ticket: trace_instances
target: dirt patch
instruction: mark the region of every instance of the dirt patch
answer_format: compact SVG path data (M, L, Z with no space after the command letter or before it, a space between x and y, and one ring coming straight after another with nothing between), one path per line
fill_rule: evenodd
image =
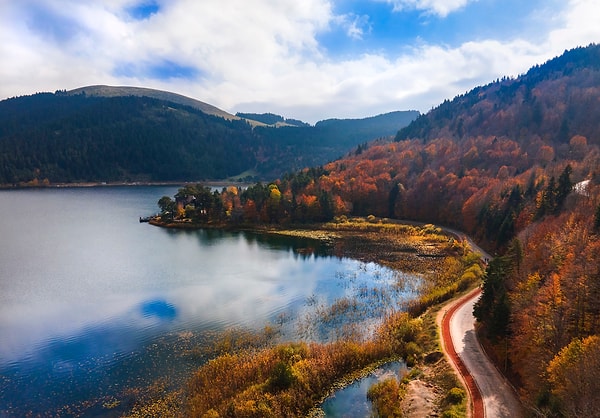
M419 379L411 380L406 386L406 394L401 404L404 417L410 418L439 417L439 412L436 406L436 401L439 397L438 391L435 386Z

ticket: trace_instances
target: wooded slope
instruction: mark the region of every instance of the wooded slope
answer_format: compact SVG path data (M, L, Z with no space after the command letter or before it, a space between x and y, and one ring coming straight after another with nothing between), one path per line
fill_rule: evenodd
M499 256L490 263L484 283L483 296L475 311L501 367L513 377L530 409L549 416L597 416L600 404L600 266L600 45L591 45L569 51L515 79L505 78L445 102L400 131L394 141L376 141L357 148L347 157L325 165L320 170L309 170L282 179L270 193L246 195L254 213L263 213L264 220L299 219L316 219L351 214L411 219L458 227L471 234Z
M310 166L318 166L341 156L356 145L381 136L389 136L418 116L418 112L396 112L363 120L354 120L354 132L349 136L341 121L325 129L306 125L279 128L262 126L257 122L231 115L205 103L171 93L148 89L128 87L91 86L68 92L42 93L0 101L0 185L14 185L68 182L153 181L184 181L215 180L234 177L246 180L272 178Z

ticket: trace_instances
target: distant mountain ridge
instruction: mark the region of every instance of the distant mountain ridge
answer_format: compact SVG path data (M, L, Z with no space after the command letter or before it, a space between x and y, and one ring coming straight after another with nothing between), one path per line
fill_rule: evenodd
M136 87L90 86L69 91L61 90L51 93L40 93L0 101L0 185L83 182L134 181L186 181L219 180L228 178L249 180L274 179L287 172L324 164L345 154L361 143L384 136L392 136L402 127L418 116L418 112L401 112L375 117L380 120L391 120L391 124L372 124L372 118L364 121L370 127L346 129L342 120L324 129L290 119L291 123L268 126L261 122L229 114L209 104L174 93Z
M309 124L301 121L300 120L285 118L279 115L271 113L264 113L260 114L254 113L245 113L237 112L236 116L249 120L260 122L261 124L275 127L286 126L295 126L306 127L310 126Z
M148 88L125 86L91 85L67 91L64 94L71 95L76 95L83 94L94 97L118 97L129 96L148 97L191 107L201 111L207 114L225 118L231 120L240 118L238 117L207 103L182 95L170 92Z

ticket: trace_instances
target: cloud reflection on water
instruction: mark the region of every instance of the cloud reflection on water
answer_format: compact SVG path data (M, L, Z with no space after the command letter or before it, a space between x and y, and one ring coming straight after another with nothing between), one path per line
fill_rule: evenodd
M131 189L99 188L80 190L53 190L0 193L0 213L8 213L14 206L21 209L11 217L0 218L3 241L11 243L0 252L0 376L0 415L9 402L24 408L43 410L48 405L72 399L74 389L81 396L115 391L125 381L150 373L170 373L188 360L173 358L174 345L156 343L175 339L181 334L197 335L234 326L261 329L266 323L276 323L283 317L289 320L287 332L293 333L292 319L302 318L307 311L352 294L363 285L377 286L394 281L394 274L379 266L327 256L326 250L306 240L219 231L172 231L139 224L138 217L148 211L148 199L155 201L167 192L162 189L140 188ZM32 393L44 394L46 401L35 402ZM64 217L65 207L78 216ZM310 248L307 254L299 254L298 249Z

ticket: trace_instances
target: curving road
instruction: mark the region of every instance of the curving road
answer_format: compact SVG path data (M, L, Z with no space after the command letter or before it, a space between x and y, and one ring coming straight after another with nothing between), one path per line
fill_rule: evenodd
M460 299L450 303L441 310L438 316L438 324L442 331L442 344L444 350L459 374L469 393L470 403L470 415L474 418L491 417L495 418L508 417L523 417L524 413L521 403L512 387L490 361L476 338L475 329L475 319L473 315L473 307L480 295L480 290L476 289Z
M473 315L473 308L481 293L481 289L476 289L466 295L445 305L438 314L437 323L441 333L442 347L456 371L459 375L469 394L469 400L468 415L474 418L521 418L525 416L523 407L514 389L507 381L488 358L476 337L475 328L475 319ZM472 250L480 254L482 259L487 260L493 258L488 254L463 233L454 229L443 227L445 231L455 235L459 240L466 240Z
M437 319L441 330L443 348L467 389L470 396L469 413L474 418L488 417L493 418L519 418L525 416L523 407L514 389L502 375L488 358L476 337L475 328L475 319L473 315L473 308L481 293L481 289L476 289L465 296L446 305L440 312ZM492 258L464 234L454 230L446 229L448 231L467 241L473 250L481 254L483 259Z

